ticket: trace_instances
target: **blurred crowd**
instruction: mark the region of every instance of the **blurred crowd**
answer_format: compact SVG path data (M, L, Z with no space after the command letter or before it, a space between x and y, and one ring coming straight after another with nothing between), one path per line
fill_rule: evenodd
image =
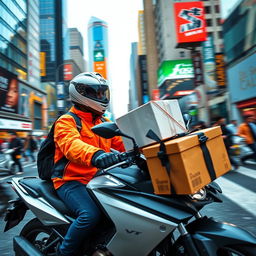
M24 163L32 162L36 162L36 158L35 154L39 148L43 140L43 137L39 136L34 137L31 133L25 138L19 138L16 132L12 131L9 135L8 139L0 139L0 154L4 154L7 150L12 149L11 154L12 159L18 167L19 169L19 173L23 173L23 168L21 162L22 159Z
M247 160L252 160L256 162L256 117L249 115L244 117L244 122L239 125L236 120L232 120L227 125L225 117L219 117L215 118L210 127L220 126L222 131L222 135L227 152L228 152L231 163L234 169L236 169ZM13 160L18 167L21 174L23 172L23 168L21 163L21 159L23 160L22 162L35 162L36 158L35 154L38 150L44 138L43 136L34 136L30 134L25 138L19 138L16 132L10 132L9 135L10 135L8 139L0 139L0 154L2 154L8 149L13 149L11 156ZM200 121L191 127L191 131L197 131L202 129L209 128L204 121Z
M226 148L229 155L230 161L234 169L237 169L240 165L245 163L248 160L252 160L256 162L256 118L251 115L247 115L243 117L244 121L239 126L236 120L232 120L227 124L225 118L220 116L216 118L212 123L211 127L220 126L222 131L222 135L224 142ZM195 131L207 128L209 128L204 121L200 121L192 127L192 131Z

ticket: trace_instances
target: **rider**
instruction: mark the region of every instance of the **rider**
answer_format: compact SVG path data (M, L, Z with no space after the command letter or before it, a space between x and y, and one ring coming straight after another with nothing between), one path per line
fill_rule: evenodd
M61 245L57 249L57 255L76 255L76 250L78 250L83 240L85 241L99 221L101 213L87 192L86 185L94 176L98 168L105 168L118 162L118 154L110 152L110 147L119 151L125 151L121 137L115 137L111 139L106 139L98 136L91 131L92 127L105 121L102 116L107 108L109 103L109 87L107 81L98 73L90 72L86 72L78 75L70 82L69 89L70 98L74 106L71 107L70 111L76 114L81 120L82 124L82 128L80 132L77 130L76 123L73 117L69 115L62 115L57 121L55 125L54 135L55 147L56 147L54 161L59 165L58 171L54 172L53 183L58 195L69 209L75 214L76 219L70 226ZM66 157L66 161L58 162L64 156Z

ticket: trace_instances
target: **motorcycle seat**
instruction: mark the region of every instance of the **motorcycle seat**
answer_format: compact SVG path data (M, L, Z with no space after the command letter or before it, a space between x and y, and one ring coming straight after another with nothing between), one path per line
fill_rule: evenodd
M19 182L23 187L29 194L30 195L35 198L42 197L48 202L56 209L63 214L74 217L72 211L69 210L58 196L55 190L51 181L48 181L42 180L36 177L32 177L30 178L26 178L19 181Z

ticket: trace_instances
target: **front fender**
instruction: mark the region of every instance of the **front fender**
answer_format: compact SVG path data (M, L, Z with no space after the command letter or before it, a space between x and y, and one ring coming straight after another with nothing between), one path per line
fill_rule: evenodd
M244 248L253 252L254 253L249 255L256 255L256 236L249 232L233 224L218 222L211 218L204 217L194 221L186 226L187 230L191 235L198 249L202 255L212 256L216 256L219 249L224 247L233 248Z

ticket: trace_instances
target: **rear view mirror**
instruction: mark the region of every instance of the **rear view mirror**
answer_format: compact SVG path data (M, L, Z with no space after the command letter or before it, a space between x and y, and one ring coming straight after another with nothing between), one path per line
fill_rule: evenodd
M121 136L122 134L122 133L119 129L115 123L111 122L105 122L95 126L92 128L91 129L94 133L104 138L108 138L106 139L112 138L116 136Z
M121 132L121 131L115 123L111 122L104 122L91 128L92 131L96 134L102 137L107 139L112 138L116 136L122 136L131 139L133 143L134 149L137 149L138 147L134 139L134 138L131 137Z

